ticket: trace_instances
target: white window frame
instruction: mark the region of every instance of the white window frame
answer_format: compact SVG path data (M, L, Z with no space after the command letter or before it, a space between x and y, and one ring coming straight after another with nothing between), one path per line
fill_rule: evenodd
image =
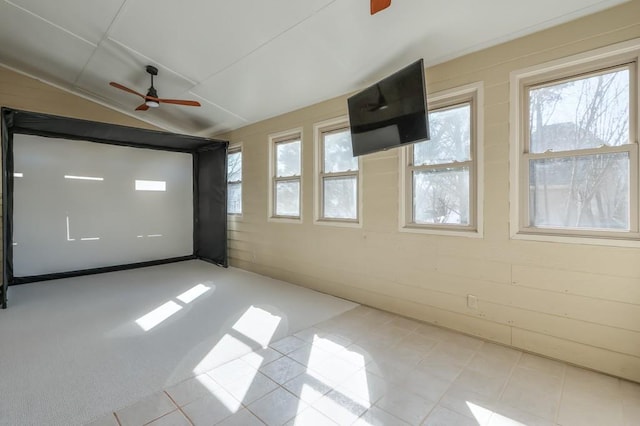
M510 130L510 235L511 239L599 245L640 247L640 211L639 207L640 185L638 174L640 163L638 144L638 125L640 121L638 92L640 85L640 74L638 67L640 60L640 38L602 48L512 72L510 78ZM529 227L529 159L571 157L593 154L615 152L628 152L630 161L630 231L550 228ZM528 91L530 87L549 85L557 81L578 79L581 75L595 75L608 69L622 68L626 64L630 64L630 120L629 125L630 143L626 145L550 153L528 153Z
M242 178L238 181L231 181L227 180L227 186L231 183L239 183L241 188L240 213L229 213L227 208L227 213L228 219L242 219L244 211L244 201L243 203L244 195L244 189L243 185L244 173L244 169L241 174ZM244 157L243 146L242 142L238 142L230 145L228 149L228 155L238 153L240 153L242 164L242 170L244 168Z
M288 223L302 223L303 213L303 157L303 132L302 128L292 129L268 135L269 145L269 169L268 192L269 196L268 201L268 221ZM277 168L276 161L276 144L300 140L300 174L289 177L276 177ZM292 216L276 215L275 211L276 187L276 182L287 181L297 181L299 182L300 191L299 192L299 216Z
M343 130L349 131L349 123L348 116L345 115L314 124L314 150L315 154L314 171L314 224L344 227L362 227L362 159L358 156L358 171L324 173L324 140L323 136L325 133ZM354 176L357 180L357 219L327 218L323 216L324 198L324 179L327 177L340 177L343 176Z
M401 148L400 156L400 197L399 230L405 232L478 238L483 238L484 168L484 91L482 82L475 82L470 84L430 94L427 101L430 111L449 108L469 102L471 106L471 160L463 162L439 164L431 166L413 166L413 145ZM469 209L471 216L469 225L436 224L417 224L413 222L413 170L445 168L449 166L459 167L467 164L470 170L469 183L470 204Z

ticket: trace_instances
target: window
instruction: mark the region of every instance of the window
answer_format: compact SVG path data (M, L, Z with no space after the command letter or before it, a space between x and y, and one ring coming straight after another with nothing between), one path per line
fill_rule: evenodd
M337 119L327 121L315 125L316 163L316 222L321 221L327 223L358 224L360 207L360 189L359 158L353 157L349 125L345 116Z
M517 171L512 170L512 178L517 178L517 215L511 219L519 227L511 234L536 238L571 237L609 239L636 239L640 236L638 226L638 150L636 138L638 56L637 52L622 57L602 58L583 56L582 65L571 60L571 66L554 66L552 71L541 70L522 77L516 74L513 78L519 94L519 128L514 139L518 152Z
M270 136L271 177L270 204L270 218L300 220L301 216L301 158L302 146L301 141L302 135L300 130Z
M231 215L242 215L242 151L240 146L230 148L227 158L227 213Z
M481 236L479 202L480 162L478 158L479 147L478 114L479 97L481 93L481 85L475 84L433 95L429 99L429 108L430 140L410 145L404 149L402 182L404 187L402 205L404 209L401 216L403 230L412 231L459 234L464 231L475 236Z

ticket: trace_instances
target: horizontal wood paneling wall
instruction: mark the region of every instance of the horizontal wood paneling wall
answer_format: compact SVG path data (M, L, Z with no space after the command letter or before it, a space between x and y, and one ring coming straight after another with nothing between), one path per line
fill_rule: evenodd
M402 233L398 231L399 197L399 150L364 156L363 173L364 198L363 227L358 229L313 225L313 123L346 114L346 97L337 98L222 135L233 142L243 142L243 217L230 220L230 264L335 295L509 345L640 382L640 249L509 240L509 75L511 71L612 44L640 37L640 1L633 2L427 69L428 91L434 92L480 81L484 82L484 151L485 165L484 239ZM303 130L303 224L287 224L267 222L268 154L268 134L302 126ZM467 309L466 295L475 294L479 300L479 310Z

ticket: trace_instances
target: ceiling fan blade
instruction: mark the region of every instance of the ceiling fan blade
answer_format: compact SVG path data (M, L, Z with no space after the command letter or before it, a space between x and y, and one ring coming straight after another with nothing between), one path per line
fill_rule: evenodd
M202 105L199 102L195 101L187 100L169 99L163 99L161 98L156 100L161 103L174 104L188 106L194 106L198 107Z
M146 97L142 94L134 90L115 82L110 82L109 84L113 87L117 88L122 90L139 96L143 98L145 98Z
M389 7L391 3L391 0L370 0L370 9L371 15L375 15L374 14L383 10Z
M148 106L144 103L140 105L134 110L139 111L145 111L149 109L149 106Z

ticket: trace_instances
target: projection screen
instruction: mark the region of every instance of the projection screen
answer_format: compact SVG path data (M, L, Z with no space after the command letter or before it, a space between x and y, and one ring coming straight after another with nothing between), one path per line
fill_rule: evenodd
M13 276L21 277L95 268L193 255L194 248L193 239L193 154L105 144L16 133L13 137L14 162L13 173Z

